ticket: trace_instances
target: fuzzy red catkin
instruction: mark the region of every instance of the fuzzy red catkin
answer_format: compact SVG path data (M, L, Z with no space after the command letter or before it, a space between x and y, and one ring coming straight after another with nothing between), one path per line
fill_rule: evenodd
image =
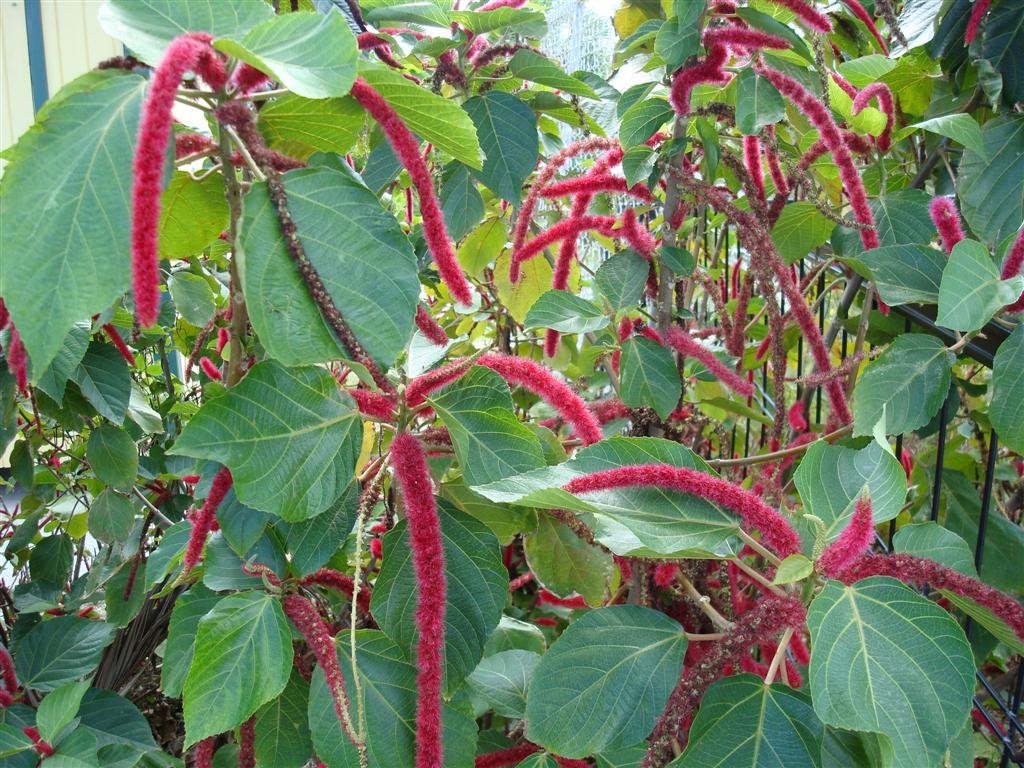
M422 374L411 381L406 389L405 396L406 402L409 407L415 407L423 403L427 396L446 385L455 381L463 376L475 362L471 357L450 362L438 368Z
M744 51L762 49L774 49L785 50L791 48L791 43L786 39L757 30L732 26L708 28L703 35L703 43L706 48L712 48L720 45Z
M226 467L222 467L213 478L209 493L201 509L194 517L189 540L183 560L183 576L188 574L201 558L207 535L211 531L216 520L215 515L217 509L232 486L233 480L230 470Z
M220 355L230 340L230 331L225 327L219 327L217 333L216 353Z
M391 443L391 462L404 504L417 587L416 623L418 634L416 650L417 681L416 768L442 768L443 758L441 715L442 695L442 669L445 632L446 589L445 556L432 483L422 446L413 435L403 431Z
M158 246L158 234L165 153L171 132L172 111L178 86L185 73L194 67L204 54L211 53L208 36L185 34L172 41L153 74L148 97L143 107L134 161L134 175L132 195L132 256L133 290L137 319L141 326L150 326L156 321L160 306Z
M28 390L27 353L18 331L14 324L10 323L9 343L6 352L7 364L10 371L15 377L17 388L23 394L27 394Z
M592 216L584 215L574 219L564 219L558 222L536 236L515 253L511 259L509 276L512 282L518 282L521 274L521 267L522 263L541 253L544 249L557 242L569 237L574 237L588 230L595 230L606 236L613 236L612 228L616 222L615 216Z
M836 540L826 547L819 558L816 566L821 573L831 577L847 568L867 551L873 542L875 533L872 514L872 505L869 497L863 494L857 501L849 523Z
M804 0L768 0L771 2L782 7L786 8L794 13L812 29L818 32L827 33L831 31L832 27L831 23L828 18L816 10Z
M668 329L666 340L669 345L682 355L695 358L705 365L710 372L723 384L737 393L746 397L752 396L754 391L752 384L722 363L711 351L692 339L680 328L673 326Z
M806 408L803 400L797 400L790 408L787 413L788 422L793 432L798 434L806 431L809 427L806 415Z
M659 563L655 568L653 574L653 579L656 585L663 588L668 588L672 586L678 574L678 565L674 563Z
M218 147L216 143L209 137L199 134L191 132L185 132L175 135L175 159L180 159L187 156L200 153L209 153L217 151Z
M243 62L238 65L233 74L231 80L233 86L237 93L244 96L250 94L264 85L269 82L270 78L267 74L247 63Z
M1015 276L1021 273L1024 266L1024 230L1020 230L1015 241L1009 250L1001 270L1001 279L1005 280ZM1013 303L1006 307L1007 311L1012 312L1018 312L1024 310L1024 291L1021 296Z
M540 589L537 594L537 605L550 605L560 607L575 609L587 608L588 604L582 596L577 595L567 598L560 597L546 589Z
M302 577L299 582L303 586L317 585L336 590L351 599L354 591L354 582L352 577L331 568L323 567L312 573ZM368 587L362 586L359 591L357 599L358 607L368 614L370 608L371 592Z
M10 316L5 304L2 298L0 298L0 330L6 328L10 321Z
M384 394L360 389L345 390L356 402L358 410L365 415L384 422L393 422L395 418L395 403L393 399Z
M193 762L194 768L212 768L213 764L213 759L216 737L208 737L196 743L193 753Z
M532 360L492 353L480 357L477 363L495 371L510 384L517 384L539 396L557 410L573 428L577 436L585 446L602 440L601 428L594 416L587 408L585 403L567 384L556 378L552 372L544 366Z
M629 194L644 202L649 203L653 201L652 193L644 184L638 183L628 188L626 179L609 173L594 175L588 174L552 183L541 192L541 196L547 199L571 195L610 192Z
M887 555L865 555L833 577L847 585L874 576L889 576L919 588L928 587L935 590L945 590L971 599L990 610L1001 619L1006 622L1018 637L1024 640L1024 607L1011 597L979 581L947 567L926 559L898 553Z
M0 670L2 670L2 678L5 691L12 699L16 693L19 686L12 657L6 648L0 647Z
M106 334L130 367L135 367L135 362L134 355L116 328L111 324L103 324L102 329Z
M434 344L438 346L447 346L449 339L446 332L435 320L427 307L421 303L417 305L415 318L415 322L418 328L425 337Z
M244 723L240 727L240 734L238 760L238 768L256 768L255 745L255 717L251 717Z
M472 303L472 291L454 252L430 173L419 151L419 144L397 113L377 91L361 78L357 78L350 93L380 126L397 156L409 174L418 195L425 239L443 281L455 299L464 306Z
M504 768L517 765L527 757L541 750L539 746L526 741L525 743L505 749L477 756L473 768Z
M218 381L222 380L223 376L219 368L206 355L200 358L200 366L203 371L210 379Z
M692 66L679 69L673 77L670 94L670 102L677 113L684 116L690 112L690 96L693 88L700 84L723 84L729 82L729 75L722 69L728 57L728 52L725 46L719 45L710 48L705 58Z
M789 522L755 495L723 479L696 470L659 464L648 464L607 469L575 478L563 487L569 493L583 493L618 488L640 486L659 487L697 496L736 513L746 525L761 532L765 542L782 558L801 551L800 538Z
M950 197L938 196L931 200L929 206L929 214L939 234L946 252L951 253L955 245L966 237L962 228L960 217L954 202Z
M645 226L638 221L635 209L629 207L623 212L621 232L632 249L649 261L653 260L657 250L657 242Z
M491 1L476 9L477 12L481 12L494 10L505 7L512 8L519 8L526 4L526 0L491 0Z
M877 139L877 145L880 151L885 152L890 148L893 128L895 120L894 103L892 92L886 84L881 82L876 82L869 85L859 92L853 101L853 115L859 114L869 103L873 98L877 99L880 109L886 116L886 122L883 130Z
M989 8L991 0L975 0L973 4L971 12L965 32L964 40L966 45L970 45L975 38L979 30L981 23Z
M765 197L765 189L761 159L761 146L759 138L755 135L743 136L744 164L751 178L752 183L763 201Z
M889 52L888 47L884 39L879 32L873 18L868 13L858 0L843 0L844 3L857 18L865 24L871 34L878 43L883 54L887 56Z

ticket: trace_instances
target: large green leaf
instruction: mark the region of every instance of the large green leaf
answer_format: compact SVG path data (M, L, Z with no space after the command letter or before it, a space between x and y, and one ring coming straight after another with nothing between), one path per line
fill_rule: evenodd
M38 728L43 740L52 744L64 728L71 723L78 711L83 697L89 686L88 680L74 683L69 683L58 688L45 697L39 707L36 714Z
M981 155L969 150L965 152L959 167L959 194L962 212L971 229L980 238L991 243L1000 242L1018 229L1024 217L1024 186L1018 182L1024 175L1024 114L999 116L987 122L982 128L985 145L988 149L988 155Z
M702 699L690 732L686 751L669 766L679 768L788 768L794 766L817 768L821 765L821 751L824 738L824 727L813 710L809 695L783 684L767 685L762 680L748 673L720 679L711 685Z
M90 343L91 321L78 321L70 330L53 360L46 370L34 376L37 387L53 399L58 405L62 404L67 382L71 379L83 358Z
M674 114L674 110L665 98L657 97L652 97L637 102L627 109L623 115L619 129L619 135L623 148L626 149L643 144L669 120Z
M538 438L527 426L518 421L512 409L512 400L507 386L498 374L484 367L475 367L460 379L443 389L429 400L448 430L466 482L471 486L483 484L521 473L544 465L543 451Z
M817 441L810 446L800 463L793 479L803 501L805 511L820 518L825 524L829 541L834 540L848 524L863 487L867 485L871 499L873 521L877 524L895 518L902 507L906 493L906 476L898 460L875 441L858 450Z
M876 287L882 300L892 307L908 303L938 303L940 285L947 258L941 251L926 245L903 244L882 247L855 254L844 259L856 265L863 265Z
M508 66L510 73L521 79L545 85L563 92L594 99L600 98L589 85L565 73L559 65L536 51L525 48L517 51L508 62Z
M213 319L216 309L216 299L210 285L204 277L185 270L175 272L168 278L167 285L176 309L183 319L192 325L202 328ZM223 190L219 190L222 197Z
M644 291L649 272L650 263L634 251L627 249L612 256L603 262L595 274L595 283L599 291L615 310L635 305Z
M286 369L274 361L259 362L240 383L216 399L207 401L190 421L174 445L172 453L218 461L230 467L240 502L290 521L307 520L328 508L342 493L351 480L362 439L362 423L351 399L340 392L334 377L325 369L312 367Z
M314 167L288 172L284 177L290 212L309 260L318 271L332 300L368 353L389 366L411 337L419 286L416 261L409 242L396 221L343 162L337 167ZM277 218L265 187L259 184L246 195L240 268L252 323L269 354L287 365L317 363L342 357L341 348L311 298L286 249Z
M894 747L896 768L939 764L948 745L963 726L970 711L974 677L973 656L962 629L944 610L893 578L875 577L846 586L831 580L812 603L807 617L813 646L808 679L816 713L826 723L843 728L881 732L890 738Z
M183 702L187 744L193 744L202 739L233 728L246 720L262 706L282 693L289 679L293 661L292 634L279 600L263 592L242 592L223 598L199 622L194 644L201 651L195 655L184 685Z
M457 241L462 239L480 223L485 211L483 198L474 180L472 171L461 163L454 161L446 168L438 194L447 228L452 239ZM411 195L411 189L406 192Z
M958 571L973 578L978 577L974 562L974 555L966 541L954 532L934 522L929 521L920 523L902 526L895 535L893 541L893 551L905 553L925 558Z
M951 367L955 357L940 340L924 334L906 334L897 338L878 359L871 363L859 380L854 392L853 407L856 435L871 435L874 427L885 416L885 434L896 434L911 431L925 425L938 410L948 393Z
M607 327L609 320L596 305L570 292L558 290L549 290L536 301L527 314L525 324L527 328L549 328L565 333L584 333Z
M507 597L508 583L507 571L502 563L497 539L483 523L461 512L442 507L439 512L445 559L445 576L447 581L444 650L444 676L446 692L453 693L480 661L487 638L498 623ZM371 610L379 626L405 652L407 659L414 659L418 634L415 617L418 589L405 520L384 537L383 563L373 591Z
M1003 95L1007 104L1013 104L1024 100L1024 0L1003 0L992 9L985 20L981 55L991 63L1002 75Z
M357 670L364 695L368 727L367 748L370 768L392 768L415 765L416 711L417 693L416 668L406 660L398 647L380 631L362 630L357 633ZM308 717L316 755L330 768L358 768L359 762L356 750L343 734L322 671L318 666L314 671L310 691ZM447 703L442 703L442 726L444 738L444 768L472 768L476 749L476 724L469 715ZM355 691L347 641L339 650L339 656L348 691Z
M313 750L308 724L309 684L302 678L297 669L293 669L287 685L280 696L263 707L256 715L254 748L258 764L283 768L302 768L307 762Z
M874 217L880 242L882 246L930 243L935 237L935 228L930 218L928 207L931 199L930 195L920 189L903 189L871 200L870 207ZM859 233L849 228L840 227L837 248L840 255L847 257L857 257L862 251L861 241Z
M772 239L787 264L793 264L807 256L813 249L827 242L835 226L831 220L827 218L810 202L794 202L786 205L771 231Z
M682 66L688 58L698 52L700 40L700 16L704 10L699 3L692 3L685 0L675 0L672 5L673 14L658 30L655 40L655 51L663 60L667 71L671 72Z
M199 181L186 172L176 172L162 195L159 231L159 253L161 258L174 259L185 259L198 253L215 241L228 226L229 211L224 192L223 177L218 173L208 174Z
M102 424L91 432L86 449L86 457L90 466L104 484L129 492L136 478L139 462L138 448L126 431L111 425Z
M42 373L58 353L66 335L78 321L105 310L129 285L130 188L135 140L145 81L134 74L88 74L66 87L76 89L58 102L53 102L39 122L26 132L6 157L8 161L0 185L0 220L4 221L3 247L0 251L0 292L23 340L36 374Z
M522 8L501 7L488 12L460 11L453 11L450 15L451 20L460 23L475 34L479 34L505 28L527 38L543 38L547 31L547 24L543 13Z
M467 685L474 695L483 701L487 707L499 716L522 719L525 713L526 695L536 667L542 657L538 654L527 650L512 649L498 653L483 659L467 679Z
M652 340L640 336L623 341L620 362L620 393L623 403L630 407L650 407L662 418L666 418L675 408L681 395L682 387L674 356L670 350Z
M221 38L214 43L216 48L270 74L284 86L300 96L311 98L341 97L348 93L355 79L358 51L355 38L341 13L332 7L327 13L291 13L271 18L248 31L243 37Z
M538 514L537 527L523 537L524 553L531 572L539 583L553 593L562 597L570 597L575 593L580 595L592 606L600 605L605 596L608 580L612 573L613 559L607 552L584 541L566 526L548 514Z
M756 135L762 127L777 123L785 117L785 102L776 88L766 79L757 75L752 69L746 68L736 77L736 126L745 135Z
M131 747L140 752L150 752L157 747L149 724L137 707L133 703L111 691L91 687L85 694L79 714L80 719L80 728L88 730L95 738L98 747L121 745Z
M259 124L271 148L305 161L316 151L344 154L354 146L365 123L365 114L356 100L350 97L327 99L308 99L291 93L287 93L266 102L259 114Z
M1024 276L1018 275L1008 280L1001 280L999 272L987 248L977 241L964 239L955 245L943 272L939 295L936 323L944 327L960 331L978 331L1004 306L1013 302L1024 289Z
M679 678L687 643L682 627L666 615L640 606L620 605L590 611L572 623L541 659L528 693L526 714L528 738L562 756L580 758L608 749L633 745L645 738L653 728Z
M286 535L287 550L290 556L292 566L304 575L313 572L325 564L336 551L343 545L345 538L353 528L360 491L360 486L356 481L348 485L343 493L328 510L313 518L289 524Z
M196 584L176 598L168 627L167 636L161 669L161 689L165 695L174 698L179 698L191 665L195 648L195 636L200 620L216 606L222 597L200 584Z
M100 9L99 18L105 32L121 41L135 55L150 64L158 64L166 47L174 38L188 31L203 31L217 36L242 34L263 21L273 17L273 10L269 4L248 0L141 0L108 0Z
M942 115L910 125L896 134L896 141L908 136L919 130L925 130L952 139L978 155L983 157L987 154L981 129L977 122L971 115L963 113Z
M491 89L481 96L476 96L466 101L463 107L473 122L485 157L482 169L473 174L498 196L515 204L519 204L523 182L536 166L539 155L539 144L536 116L531 108L514 95ZM518 55L529 51L520 51Z
M104 648L114 639L114 627L104 622L86 619L73 615L64 615L38 623L15 644L13 652L18 680L27 688L47 692L92 673L98 664Z
M368 64L360 67L360 75L387 100L410 129L421 138L472 168L481 169L480 146L473 123L469 116L459 105L409 81L401 75L389 69Z
M1024 453L1024 325L1018 325L999 347L994 358L993 371L992 398L989 415L1002 443L1018 453Z
M93 341L72 376L84 397L100 415L118 425L124 422L131 396L132 380L125 360L113 346Z

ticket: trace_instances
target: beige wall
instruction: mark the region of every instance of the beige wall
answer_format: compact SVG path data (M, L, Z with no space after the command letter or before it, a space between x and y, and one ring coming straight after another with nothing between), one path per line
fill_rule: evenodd
M62 85L93 68L100 61L123 53L121 44L104 33L98 22L98 11L102 0L40 0L48 88L51 95L57 92ZM26 31L24 0L0 0L0 43L2 47L0 88L0 148L7 148L33 123L33 111Z

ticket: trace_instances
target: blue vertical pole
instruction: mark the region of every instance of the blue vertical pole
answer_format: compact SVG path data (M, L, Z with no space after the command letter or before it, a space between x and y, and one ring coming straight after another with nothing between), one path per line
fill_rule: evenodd
M49 96L46 68L45 49L41 13L40 0L24 0L27 41L31 87L34 111L38 111L47 100Z

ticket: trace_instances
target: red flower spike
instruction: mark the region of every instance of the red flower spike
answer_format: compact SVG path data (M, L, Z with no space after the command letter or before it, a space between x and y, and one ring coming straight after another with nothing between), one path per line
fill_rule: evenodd
M765 542L782 558L801 551L800 538L789 522L755 495L727 481L696 470L659 464L650 464L615 468L577 477L562 487L570 493L583 493L618 488L640 486L659 487L697 496L736 513L746 525L761 532Z
M127 345L116 328L111 324L105 324L101 328L106 334L130 367L134 367L136 363L133 352Z
M708 28L703 35L703 43L706 48L710 49L720 45L745 52L762 49L770 49L785 50L791 48L791 43L786 39L757 30L733 26Z
M27 726L22 728L23 733L32 741L37 754L43 757L49 757L54 755L55 751L51 745L42 739L40 733L37 728L31 726Z
M512 593L517 591L526 585L533 581L534 576L529 570L527 572L511 580L509 583L508 591Z
M589 607L586 601L582 596L577 595L569 598L563 598L545 589L540 589L537 595L537 605L549 605L573 609L580 609Z
M567 385L555 377L551 371L544 366L534 361L519 357L514 357L490 353L479 358L478 363L495 371L509 383L521 386L539 396L557 410L573 428L578 438L586 445L596 443L602 439L600 426L581 398Z
M596 230L607 236L613 236L612 228L616 222L615 216L590 216L584 215L574 219L569 218L561 220L526 243L512 255L509 274L511 282L516 283L520 279L522 263L541 253L544 249L557 242L570 237L575 237L588 230Z
M369 542L369 547L372 557L378 560L382 560L382 543L380 539L374 538Z
M637 220L636 211L632 208L628 208L623 212L622 221L622 233L630 247L646 259L651 262L656 254L657 242L647 229Z
M690 113L690 95L694 87L700 84L724 84L729 82L730 78L723 68L728 56L727 49L722 45L711 47L706 57L691 67L681 69L676 72L673 79L670 94L670 101L677 114L684 115Z
M631 414L630 409L620 400L616 398L611 398L606 400L597 402L589 403L587 407L601 425L617 419L628 418Z
M1014 599L993 588L959 572L929 560L904 554L876 555L865 555L833 577L847 585L874 576L889 576L919 588L927 586L934 590L945 590L971 599L990 610L1001 619L1006 622L1018 637L1024 640L1024 607Z
M832 25L828 18L816 10L804 0L770 0L770 1L793 12L809 27L815 31L822 33L829 33L832 29Z
M951 253L955 245L964 239L965 235L962 228L960 216L952 199L943 195L932 199L929 205L929 214L940 236L947 253Z
M852 157L840 131L828 109L798 81L770 67L758 66L757 72L765 77L786 97L805 114L818 131L824 144L833 155L834 160L839 169L842 184L849 198L856 221L869 227L860 231L861 241L866 250L876 248L880 245L873 217L861 179L853 162Z
M433 488L423 449L415 437L408 433L400 433L391 444L391 461L402 496L407 520L414 570L418 587L416 618L418 637L416 651L417 679L416 768L438 768L443 765L442 729L441 722L443 652L445 633L446 588L445 557Z
M451 362L417 377L410 382L406 390L405 397L408 407L416 407L424 402L427 396L446 385L455 381L463 376L475 362L471 357Z
M303 577L298 582L305 587L314 585L336 590L351 599L354 591L354 582L352 577L333 569L325 567ZM357 599L359 608L365 612L369 612L371 596L371 590L363 585L360 589Z
M256 768L255 747L255 717L251 717L244 723L240 727L240 732L238 760L238 768Z
M445 346L450 342L446 332L436 321L431 314L428 308L421 303L417 305L415 320L416 325L424 336L435 345L440 346Z
M873 98L877 100L881 110L886 116L886 123L882 133L877 139L877 144L880 151L885 152L891 147L892 130L895 122L894 103L892 93L887 85L881 82L875 82L862 89L853 101L853 115L859 114L869 103Z
M765 189L761 159L761 146L760 141L756 135L743 136L744 163L753 184L755 188L758 192L762 200L765 198Z
M484 12L506 7L511 8L519 8L526 4L526 0L491 0L491 1L476 9L476 12Z
M234 72L231 81L235 90L239 95L246 96L259 89L270 81L270 77L265 73L249 64L242 62L238 66Z
M855 99L859 93L857 89L838 72L829 72L832 79L848 97Z
M1024 265L1024 230L1018 233L1018 236L1008 253L1001 271L1001 279L1005 280L1020 274ZM1024 291L1015 303L1006 306L1007 311L1012 312L1024 311Z
M752 397L754 390L752 384L738 375L732 370L723 364L712 352L691 338L680 328L673 326L667 331L667 343L683 356L693 357L698 360L723 384L737 393L746 397Z
M0 671L2 671L2 676L3 684L7 694L13 697L16 693L19 686L12 657L6 648L0 647Z
M218 148L217 144L210 138L200 134L189 132L185 132L175 135L175 159L180 159L187 156L202 153L209 153L216 152Z
M188 574L200 560L207 536L213 528L216 521L215 514L217 509L231 488L233 483L232 475L227 467L222 467L213 478L209 493L202 507L193 519L190 537L183 560L183 576Z
M2 298L0 298L0 330L6 328L10 321L10 316L5 304Z
M218 355L222 354L224 348L226 347L230 340L230 331L225 327L218 328L217 337L216 352Z
M355 401L360 413L381 421L390 423L395 420L395 403L393 399L384 394L360 389L345 390Z
M212 380L219 381L223 379L223 375L217 366L206 355L200 358L200 366L204 373Z
M219 60L209 47L209 36L185 34L172 41L153 74L148 97L143 107L134 161L132 232L132 256L133 288L137 319L142 326L152 325L156 320L160 303L158 257L158 234L165 153L171 130L172 110L178 86L184 74L197 65L202 56L207 63L212 59Z
M649 203L653 202L653 196L645 184L638 183L629 188L625 178L606 173L596 175L589 173L585 175L553 183L541 191L541 197L548 199L571 195L606 193L614 192L632 195L642 202Z
M979 30L981 23L989 8L991 0L975 0L973 4L972 9L965 32L964 40L966 45L970 45L975 38Z
M669 588L673 585L678 574L678 566L673 563L659 563L655 568L653 574L653 579L656 585L663 588Z
M883 54L887 56L889 52L888 47L884 39L879 32L873 18L857 0L843 0L844 4L848 7L855 17L864 23L868 30L878 43Z
M836 540L825 548L816 565L819 571L829 577L848 567L868 550L873 542L875 533L872 515L872 505L869 497L861 496L857 502L849 523Z
M10 371L14 376L18 390L24 395L28 395L27 353L17 328L11 322L10 329L8 349L6 350L7 364Z
M911 453L906 448L902 448L900 453L899 460L908 480L910 479L914 465L913 459Z
M536 745L528 742L513 747L477 756L473 768L504 768L517 765L523 760L542 749Z
M797 400L790 408L787 413L788 423L795 434L806 432L809 426L806 417L806 409L803 400Z
M455 299L461 304L468 305L472 302L472 290L456 257L437 197L430 172L419 152L419 144L397 113L377 91L361 78L357 78L350 93L375 120L380 126L400 161L407 170L418 195L425 239L442 279Z

